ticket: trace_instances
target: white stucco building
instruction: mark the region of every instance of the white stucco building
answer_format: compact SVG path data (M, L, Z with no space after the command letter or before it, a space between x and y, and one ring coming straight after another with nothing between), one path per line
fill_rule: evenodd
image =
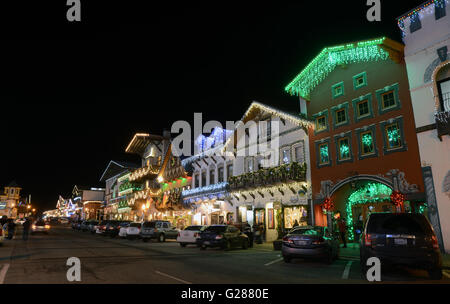
M450 115L450 4L448 0L430 0L398 18L398 23L404 37L406 61L415 120L427 200L429 217L437 233L441 247L450 252Z

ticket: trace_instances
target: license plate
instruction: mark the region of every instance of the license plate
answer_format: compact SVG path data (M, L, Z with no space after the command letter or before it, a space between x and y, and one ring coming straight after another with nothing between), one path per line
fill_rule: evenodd
M304 245L307 245L308 243L308 241L295 241L296 246L297 245L302 245L300 246Z
M205 245L209 245L211 243L209 241L205 241L204 243Z
M407 239L403 239L397 238L395 239L394 240L394 244L397 245L403 245L401 246L407 245Z

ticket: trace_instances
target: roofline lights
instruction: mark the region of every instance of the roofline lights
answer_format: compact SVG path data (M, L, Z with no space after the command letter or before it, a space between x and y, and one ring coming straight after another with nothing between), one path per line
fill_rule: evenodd
M136 133L131 141L127 147L125 151L126 152L128 153L128 151L132 144L133 144L137 137L149 137L150 135L151 134L143 133Z

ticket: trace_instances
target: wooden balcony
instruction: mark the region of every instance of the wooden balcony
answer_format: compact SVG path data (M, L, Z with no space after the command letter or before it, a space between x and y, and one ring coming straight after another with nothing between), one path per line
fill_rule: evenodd
M436 119L436 124L438 136L441 141L442 141L442 136L449 135L450 135L450 111L443 111L436 113L435 117Z

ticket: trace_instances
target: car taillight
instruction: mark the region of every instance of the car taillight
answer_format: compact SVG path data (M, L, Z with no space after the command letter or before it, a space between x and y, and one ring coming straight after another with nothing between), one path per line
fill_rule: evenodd
M36 229L36 225L32 225L32 228L35 229Z
M374 235L370 234L366 234L365 237L365 246L367 246L371 247L372 245L372 243L374 239Z
M433 235L432 238L432 244L434 249L439 249L439 244L436 236Z
M288 243L292 244L295 242L293 240L286 236L284 237L283 237L282 241Z
M317 245L324 244L325 242L326 241L322 238L320 238L317 240L312 242L312 244Z
M221 235L217 235L215 239L221 239L224 237Z

